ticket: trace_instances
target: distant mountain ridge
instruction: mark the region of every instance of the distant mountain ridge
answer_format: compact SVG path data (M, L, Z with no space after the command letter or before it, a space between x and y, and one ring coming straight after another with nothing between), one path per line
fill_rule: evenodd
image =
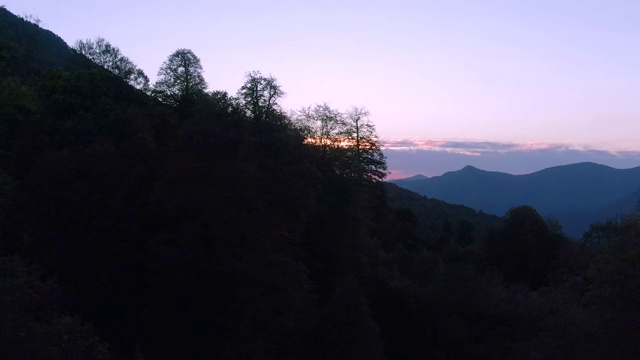
M430 178L426 176L421 174L418 174L407 178L399 179L397 180L406 180L404 181L417 180L427 179Z
M543 215L558 218L567 232L575 236L580 236L590 223L623 214L633 210L634 196L640 195L640 167L628 169L617 169L594 163L587 162L549 168L525 175L513 175L505 173L481 170L471 166L435 177L420 179L409 178L392 181L399 186L426 196L452 203L465 205L475 209L502 216L511 207L521 205L529 205L535 208Z

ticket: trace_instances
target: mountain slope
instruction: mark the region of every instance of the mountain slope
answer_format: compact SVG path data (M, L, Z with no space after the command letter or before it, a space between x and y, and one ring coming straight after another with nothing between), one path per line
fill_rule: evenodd
M100 358L103 340L114 358L381 358L383 341L369 309L368 294L374 285L364 288L363 278L380 253L377 224L386 223L393 229L393 216L388 216L380 184L337 172L333 159L325 159L315 146L304 144L304 135L274 110L274 119L257 121L246 112L246 103L203 93L189 118L178 117L173 107L164 105L74 52L59 37L4 10L0 10L0 252L0 314L0 358ZM14 256L42 269L24 270ZM49 286L55 278L61 286Z
M70 49L62 39L51 32L12 14L4 8L0 8L0 65L0 74L18 76L24 79L38 80L38 76L44 69L70 70L89 69L95 67L89 60Z
M469 166L457 171L447 173L441 176L418 180L399 180L394 182L398 185L426 196L453 203L462 204L497 215L502 215L511 207L519 205L530 205L546 216L557 216L566 227L570 227L572 235L578 235L587 228L588 221L601 220L602 216L611 215L623 210L615 207L615 202L628 196L640 188L640 167L629 169L615 169L607 166L591 163L581 163L550 168L526 175L512 175L504 173L485 171ZM600 214L591 216L580 216L587 213Z
M408 208L415 214L417 222L417 229L418 235L431 241L445 236L447 232L453 233L460 230L461 223L465 222L472 225L473 230L473 235L476 240L484 238L489 228L498 224L499 218L496 216L477 211L466 206L450 204L440 200L425 197L416 193L402 188L392 183L387 183L385 187L389 206L397 209L404 208Z

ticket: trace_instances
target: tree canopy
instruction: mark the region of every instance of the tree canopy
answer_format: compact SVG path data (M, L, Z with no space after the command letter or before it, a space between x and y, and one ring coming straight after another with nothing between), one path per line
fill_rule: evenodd
M127 57L123 55L119 49L111 44L103 38L99 37L94 40L89 39L75 41L74 49L94 62L122 78L136 88L146 92L150 92L149 80L145 73L140 69Z
M276 79L271 76L264 76L260 71L252 71L245 74L245 82L238 92L238 97L241 101L248 115L255 121L273 121L277 118L275 116L281 110L278 102L285 94Z
M346 114L346 126L344 131L345 137L349 146L347 146L349 160L353 164L354 174L358 177L376 181L383 181L387 174L386 160L382 151L380 142L377 136L373 122L369 118L369 111L364 108L352 107Z
M306 136L306 142L320 149L323 157L341 174L366 180L375 181L382 181L386 176L386 161L373 124L369 118L369 112L364 108L354 107L346 112L331 108L328 104L324 103L309 107L303 108L294 114L295 121Z
M161 67L158 73L158 78L153 87L152 94L163 102L176 108L182 116L189 116L195 105L196 100L204 95L207 85L203 75L203 70L200 59L189 49L178 49L168 57Z

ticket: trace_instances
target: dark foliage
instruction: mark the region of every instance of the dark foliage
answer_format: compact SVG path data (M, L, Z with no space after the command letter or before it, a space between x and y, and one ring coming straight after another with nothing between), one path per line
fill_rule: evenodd
M98 38L94 40L89 39L77 41L74 45L74 49L81 54L85 56L95 63L105 68L129 83L130 85L149 93L149 80L145 73L135 65L132 61L122 54L118 48L112 45L103 38Z
M583 244L567 240L557 223L544 221L531 207L514 208L502 219L423 197L381 182L386 167L369 121L358 123L350 134L361 147L342 148L340 134L317 132L330 142L309 142L305 128L286 115L276 101L283 94L274 78L250 72L239 99L221 91L182 94L186 103L159 102L68 48L58 37L0 8L0 248L0 358L60 359L269 358L279 359L570 358L638 358L639 218L593 225ZM319 105L317 115L335 114Z

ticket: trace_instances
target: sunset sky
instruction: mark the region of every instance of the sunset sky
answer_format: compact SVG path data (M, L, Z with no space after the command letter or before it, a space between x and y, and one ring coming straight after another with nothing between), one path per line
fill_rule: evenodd
M17 14L32 14L42 20L42 26L61 36L70 46L78 39L103 37L118 47L154 80L161 63L177 48L190 48L201 58L209 88L235 93L242 83L245 72L256 69L277 78L288 95L282 104L289 109L325 102L342 110L354 105L368 108L381 138L390 146L389 167L397 173L435 175L462 167L453 161L446 165L451 154L499 171L526 172L579 159L626 167L640 166L640 0L547 0L331 1L255 1L182 1L0 0L9 10ZM521 154L542 156L544 161L522 160ZM434 155L445 164L438 169ZM566 154L582 154L577 159Z

